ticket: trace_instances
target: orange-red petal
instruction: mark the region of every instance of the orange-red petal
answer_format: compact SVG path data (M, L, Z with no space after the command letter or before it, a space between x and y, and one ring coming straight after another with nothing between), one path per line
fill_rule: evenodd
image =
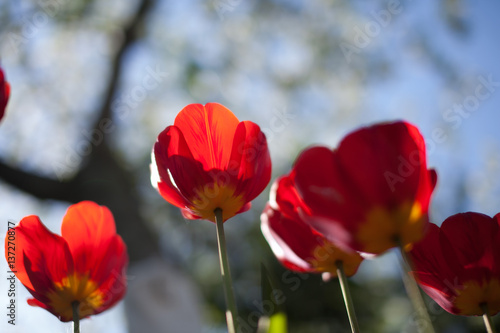
M208 103L204 106L200 104L191 104L185 107L176 117L174 124L182 133L192 153L194 159L202 163L205 170L216 169L225 169L228 165L234 134L239 122L232 112L222 105L215 103Z
M108 208L89 201L84 201L69 207L63 219L61 229L62 237L66 240L74 260L75 272L82 275L89 275L90 279L99 285L107 279L114 270L122 271L128 261L125 245L121 239L116 233L116 229L114 219L112 214Z
M185 139L183 134L177 126L168 126L158 137L158 139L154 146L154 159L152 168L157 168L160 180L158 184L158 188L163 197L168 201L180 208L184 208L190 205L193 197L196 196L196 191L200 185L210 182L210 178L205 172L201 163L195 160Z
M300 272L329 273L331 277L337 277L337 264L339 261L343 263L346 275L351 276L355 274L363 259L360 255L354 252L346 252L341 250L319 233L314 230L299 219L295 219L285 216L279 209L275 209L268 203L261 216L261 229L263 234L277 258L288 269Z
M293 219L299 220L302 219L309 214L309 209L303 202L294 184L292 177L288 176L282 176L275 181L271 188L269 202L272 207L281 211L285 215Z
M41 222L37 216L32 215L22 219L18 226L15 227L15 253L16 257L15 268L18 278L28 289L32 290L49 285L54 281L59 281L73 269L73 262L66 241L61 237L49 231ZM7 257L9 242L6 237L6 255Z
M124 297L127 287L126 269L128 264L128 257L126 249L126 246L121 237L115 236L109 244L102 258L100 267L96 268L100 271L101 276L97 276L102 280L98 288L102 295L102 305L95 310L95 314L101 313L114 305Z
M73 317L72 304L77 301L79 305L79 316L83 318L102 312L123 298L126 288L126 278L125 274L128 258L124 242L116 233L115 225L111 212L105 207L89 201L85 201L69 207L62 224L62 237L51 233L36 216L25 217L20 224L7 234L5 246L7 261L12 263L8 248L14 244L16 254L15 261L10 268L35 298L27 301L30 305L43 307L63 321L71 321Z
M256 197L265 189L269 182L271 177L271 161L266 138L259 126L252 122L248 121L241 121L237 127L232 144L230 161L227 167L227 171L231 178L236 179L236 195L242 193L247 201L251 201Z
M349 186L349 179L344 171L338 167L338 162L335 154L326 147L313 147L301 152L290 175L301 198L312 216L304 220L335 243L345 249L350 247L355 248L356 244L354 235L357 225L351 221L362 221L364 217L364 204L358 190L355 186Z
M237 118L226 108L219 104L211 103L204 106L199 104L187 105L176 118L174 125L166 128L159 136L153 149L151 179L153 185L167 201L179 207L184 217L190 219L206 219L214 222L214 212L218 207L223 211L223 221L249 209L251 201L264 190L270 180L271 170L271 163L265 136L257 125L248 121L238 122Z
M47 302L46 294L52 289L54 282L59 282L73 271L73 262L69 248L65 240L61 237L49 231L41 222L38 217L32 215L22 219L18 226L15 227L15 240L10 242L7 235L5 243L6 257L8 262L9 252L15 252L15 262L14 266L11 270L16 272L16 275L19 280L39 302ZM13 242L16 248L12 251L9 247Z

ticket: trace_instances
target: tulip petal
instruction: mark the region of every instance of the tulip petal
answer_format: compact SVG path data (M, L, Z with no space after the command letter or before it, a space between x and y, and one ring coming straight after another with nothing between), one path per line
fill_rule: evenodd
M264 236L270 245L275 255L282 264L289 269L301 272L313 272L317 273L328 272L332 278L337 276L337 261L343 261L346 275L349 276L355 274L360 264L363 260L359 254L351 251L345 252L330 242L322 235L303 222L296 213L293 218L283 214L279 207L274 209L269 202L261 215L261 229ZM283 179L286 181L286 176L276 183L281 184ZM281 189L276 190L281 192Z
M228 164L235 131L239 121L229 109L217 103L208 103L204 106L200 104L192 104L185 107L177 116L175 120L174 125L179 128L191 150L193 158L202 163L205 170L215 169L224 170Z
M49 231L41 222L37 216L32 215L22 219L18 226L15 227L15 254L16 258L15 263L15 267L16 275L20 282L27 287L30 292L36 297L45 293L52 288L54 282L60 281L73 270L73 261L66 241L61 237ZM8 240L6 237L5 247L7 258L9 244Z
M446 310L452 313L462 315L483 315L481 304L487 304L492 316L500 311L500 282L499 278L500 264L498 246L500 242L500 230L498 221L483 214L469 212L453 215L446 219L440 229L432 223L425 236L421 241L415 244L413 249L410 253L414 264L414 273L425 292Z
M35 298L31 299L28 299L27 302L30 306L39 307L40 307L46 310L51 311L50 307L46 304L42 302L41 302ZM55 314L56 316L58 315L56 314Z
M416 127L405 122L379 124L352 132L341 141L337 150L332 151L324 147L315 147L305 150L298 158L290 175L303 201L310 209L310 217L305 221L344 249L350 247L356 250L377 254L397 245L408 246L421 238L427 222L427 213L431 193L436 182L436 173L426 169L425 145L423 138Z
M5 110L6 107L10 96L10 85L9 83L5 81L5 76L3 71L0 67L0 120L3 118Z
M274 209L268 204L265 208L261 216L261 231L279 261L287 268L294 271L305 272L314 271L310 264L293 251L288 244L287 240L282 238L281 236L283 229L287 229L282 224L282 216L280 212ZM293 239L293 244L299 244L296 239ZM306 257L311 253L306 250L305 255Z
M313 147L306 150L298 157L291 175L298 193L313 214L315 216L305 221L333 242L346 249L353 240L352 234L357 226L350 221L362 221L364 209L361 200L356 192L354 187L348 185L349 178L345 171L340 169L334 152L325 147Z
M246 201L251 201L256 197L265 189L271 178L271 161L266 139L265 135L255 123L248 121L238 123L232 144L230 159L227 169L230 176L237 177L237 188L235 195L242 193L244 194Z
M243 205L239 211L237 211L235 215L238 214L248 211L252 206L251 202L247 202L247 203Z
M342 170L339 170L336 157L332 151L325 147L312 147L302 152L296 161L291 175L300 196L317 215L326 217L330 216L332 209L340 213L346 210L336 210L335 207L340 207L345 204L350 205L355 203L346 201L345 195L350 193L352 188L345 185L343 180L346 176Z
M201 191L200 186L211 183L212 179L204 169L202 164L194 158L183 134L177 126L169 126L160 134L154 148L154 155L158 170L161 181L158 185L158 189L165 199L180 208L188 207L192 204L192 200L198 195L197 191Z
M180 208L185 207L188 203L186 199L182 196L177 188L170 178L169 172L166 168L165 163L162 161L158 163L155 156L155 147L152 153L152 163L150 164L151 178L151 182L153 187L158 190L160 194L166 200L172 204ZM161 173L163 177L159 175Z
M199 104L188 105L177 116L174 125L166 128L159 136L153 150L151 173L152 184L166 200L180 208L184 217L190 219L205 219L213 222L215 218L214 211L218 208L222 210L224 221L250 208L250 202L263 191L270 179L271 171L271 163L265 137L258 126L248 121L241 122L224 106L214 103L209 103L204 106Z
M348 135L341 142L337 152L341 168L349 174L351 185L362 190L361 194L366 201L375 204L393 206L398 205L402 200L414 201L417 191L421 176L420 169L427 174L426 168L420 168L421 164L425 166L425 147L423 139L416 127L404 122L396 122L363 128ZM388 182L387 178L388 174L399 176L400 182L394 183ZM397 191L397 195L393 194Z
M457 283L456 279L453 281L447 281L446 279L446 284L436 276L435 275L423 272L419 272L416 277L420 286L428 296L432 298L437 304L447 311L451 313L457 313L457 310L454 305L452 301L456 296L455 287L454 283Z
M117 260L122 260L125 253L125 245L120 246L114 245L117 238L115 224L113 216L107 207L99 205L90 201L84 201L69 207L63 219L61 230L62 236L67 242L75 263L75 271L82 275L90 273L90 277L95 283L100 284L109 274L110 269L114 268Z
M15 267L10 267L19 279L27 288L34 298L28 300L28 304L44 308L64 322L71 321L73 317L72 303L77 302L81 319L102 312L123 298L126 288L126 279L125 272L128 262L126 247L121 237L117 235L112 213L106 208L89 201L84 201L69 207L62 224L62 237L51 233L41 222L37 216L26 216L14 230L15 234L16 258ZM6 240L6 251L12 244L12 233L8 233ZM9 254L7 250L6 257L9 262Z
M102 306L95 310L95 314L101 313L115 304L122 299L126 292L127 284L126 270L128 263L128 256L126 251L126 247L121 237L115 236L110 243L101 261L100 267L95 269L100 272L98 279L102 281L99 285L99 289L102 294L103 300Z
M447 285L456 283L457 273L463 271L460 263L456 262L454 257L448 257L443 254L443 249L451 247L450 241L442 235L439 227L433 223L429 223L425 236L421 241L416 243L410 253L414 266L415 272L417 279L424 283L423 277L428 275L428 273L433 274L440 277L438 288L444 290ZM429 284L435 286L437 284Z
M497 250L500 239L500 229L498 223L490 217L484 214L468 212L454 215L445 220L441 227L441 232L450 240L451 246L442 246L442 250L445 257L452 258L458 262L460 266L470 269L474 268L478 269L485 268L490 271L497 270L498 272L499 267L495 265L499 260L500 254Z
M292 178L289 176L284 176L275 181L271 188L270 197L270 204L273 208L278 209L282 212L282 214L293 219L300 219L300 216L308 213L309 211L308 207L304 205L294 185Z

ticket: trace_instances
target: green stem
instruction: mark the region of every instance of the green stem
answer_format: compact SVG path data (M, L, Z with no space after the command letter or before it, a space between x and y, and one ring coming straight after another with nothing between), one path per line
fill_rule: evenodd
M229 266L224 231L222 210L218 207L214 212L215 216L217 233L218 248L220 264L221 273L223 281L224 291L227 310L226 311L226 318L228 329L228 333L236 333L236 326L237 310Z
M337 261L336 264L337 269L337 273L343 296L348 316L351 327L352 333L360 333L359 326L355 312L352 299L351 297L347 279L343 266L343 261Z
M72 302L73 321L74 333L80 333L80 327L79 308L79 302L77 301Z
M486 330L487 328L487 333L495 333L495 329L492 323L491 317L490 317L487 304L486 303L482 303L484 304L481 304L481 309L482 309L484 313L483 315L483 319L485 324Z
M426 308L425 303L414 276L410 273L412 269L412 263L406 252L401 244L399 247L402 259L402 263L401 264L404 272L403 275L403 281L408 295L418 316L423 322L423 324L419 325L418 328L420 332L424 332L433 333L435 332L430 318Z

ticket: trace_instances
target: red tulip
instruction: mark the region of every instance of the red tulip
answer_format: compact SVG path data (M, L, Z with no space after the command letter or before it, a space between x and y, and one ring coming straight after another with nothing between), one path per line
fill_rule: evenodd
M177 116L173 126L168 126L158 137L153 149L151 170L152 174L152 184L167 201L180 208L184 216L189 219L204 219L215 222L214 210L221 208L224 221L250 208L250 202L262 192L270 181L271 169L271 162L265 136L256 123L248 121L239 122L232 112L220 104L209 103L204 106L200 104L192 104L185 107Z
M494 315L500 311L500 213L493 218L479 213L468 212L451 216L444 221L441 227L431 224L424 238L416 244L410 254L414 267L414 274L422 289L442 307L448 312L459 315L484 315L486 306L489 315Z
M126 279L125 272L128 261L126 247L121 237L116 234L114 219L110 211L105 207L89 201L84 201L69 207L62 223L62 236L52 233L43 225L38 217L33 215L23 218L19 224L8 232L5 243L5 251L7 260L11 269L34 298L28 300L28 304L46 309L64 322L73 320L72 304L78 302L79 317L83 318L106 311L124 297L126 289Z
M360 129L346 136L334 151L324 147L315 147L305 150L298 158L290 175L307 209L299 207L307 223L343 248L375 254L379 254L395 246L408 246L421 239L428 222L428 209L430 198L436 182L436 172L427 169L424 140L416 127L405 122L379 124Z
M1 67L0 70L0 120L3 118L6 107L7 104L9 99L10 93L10 86L8 82L6 82L4 73Z
M316 231L306 224L293 209L299 205L300 199L289 177L282 177L273 184L271 191L271 198L261 217L261 228L263 234L277 258L285 267L293 271L304 272L323 273L326 278L337 276L337 269L338 261L342 262L346 275L351 276L355 274L363 259L358 253L341 251L336 245L329 241L320 233ZM276 202L276 197L280 197L281 206Z

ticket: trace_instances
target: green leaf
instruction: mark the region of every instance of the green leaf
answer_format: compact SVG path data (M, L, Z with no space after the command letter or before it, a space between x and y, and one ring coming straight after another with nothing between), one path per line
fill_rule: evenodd
M287 333L287 315L283 312L279 312L269 317L261 317L258 324L257 333Z

